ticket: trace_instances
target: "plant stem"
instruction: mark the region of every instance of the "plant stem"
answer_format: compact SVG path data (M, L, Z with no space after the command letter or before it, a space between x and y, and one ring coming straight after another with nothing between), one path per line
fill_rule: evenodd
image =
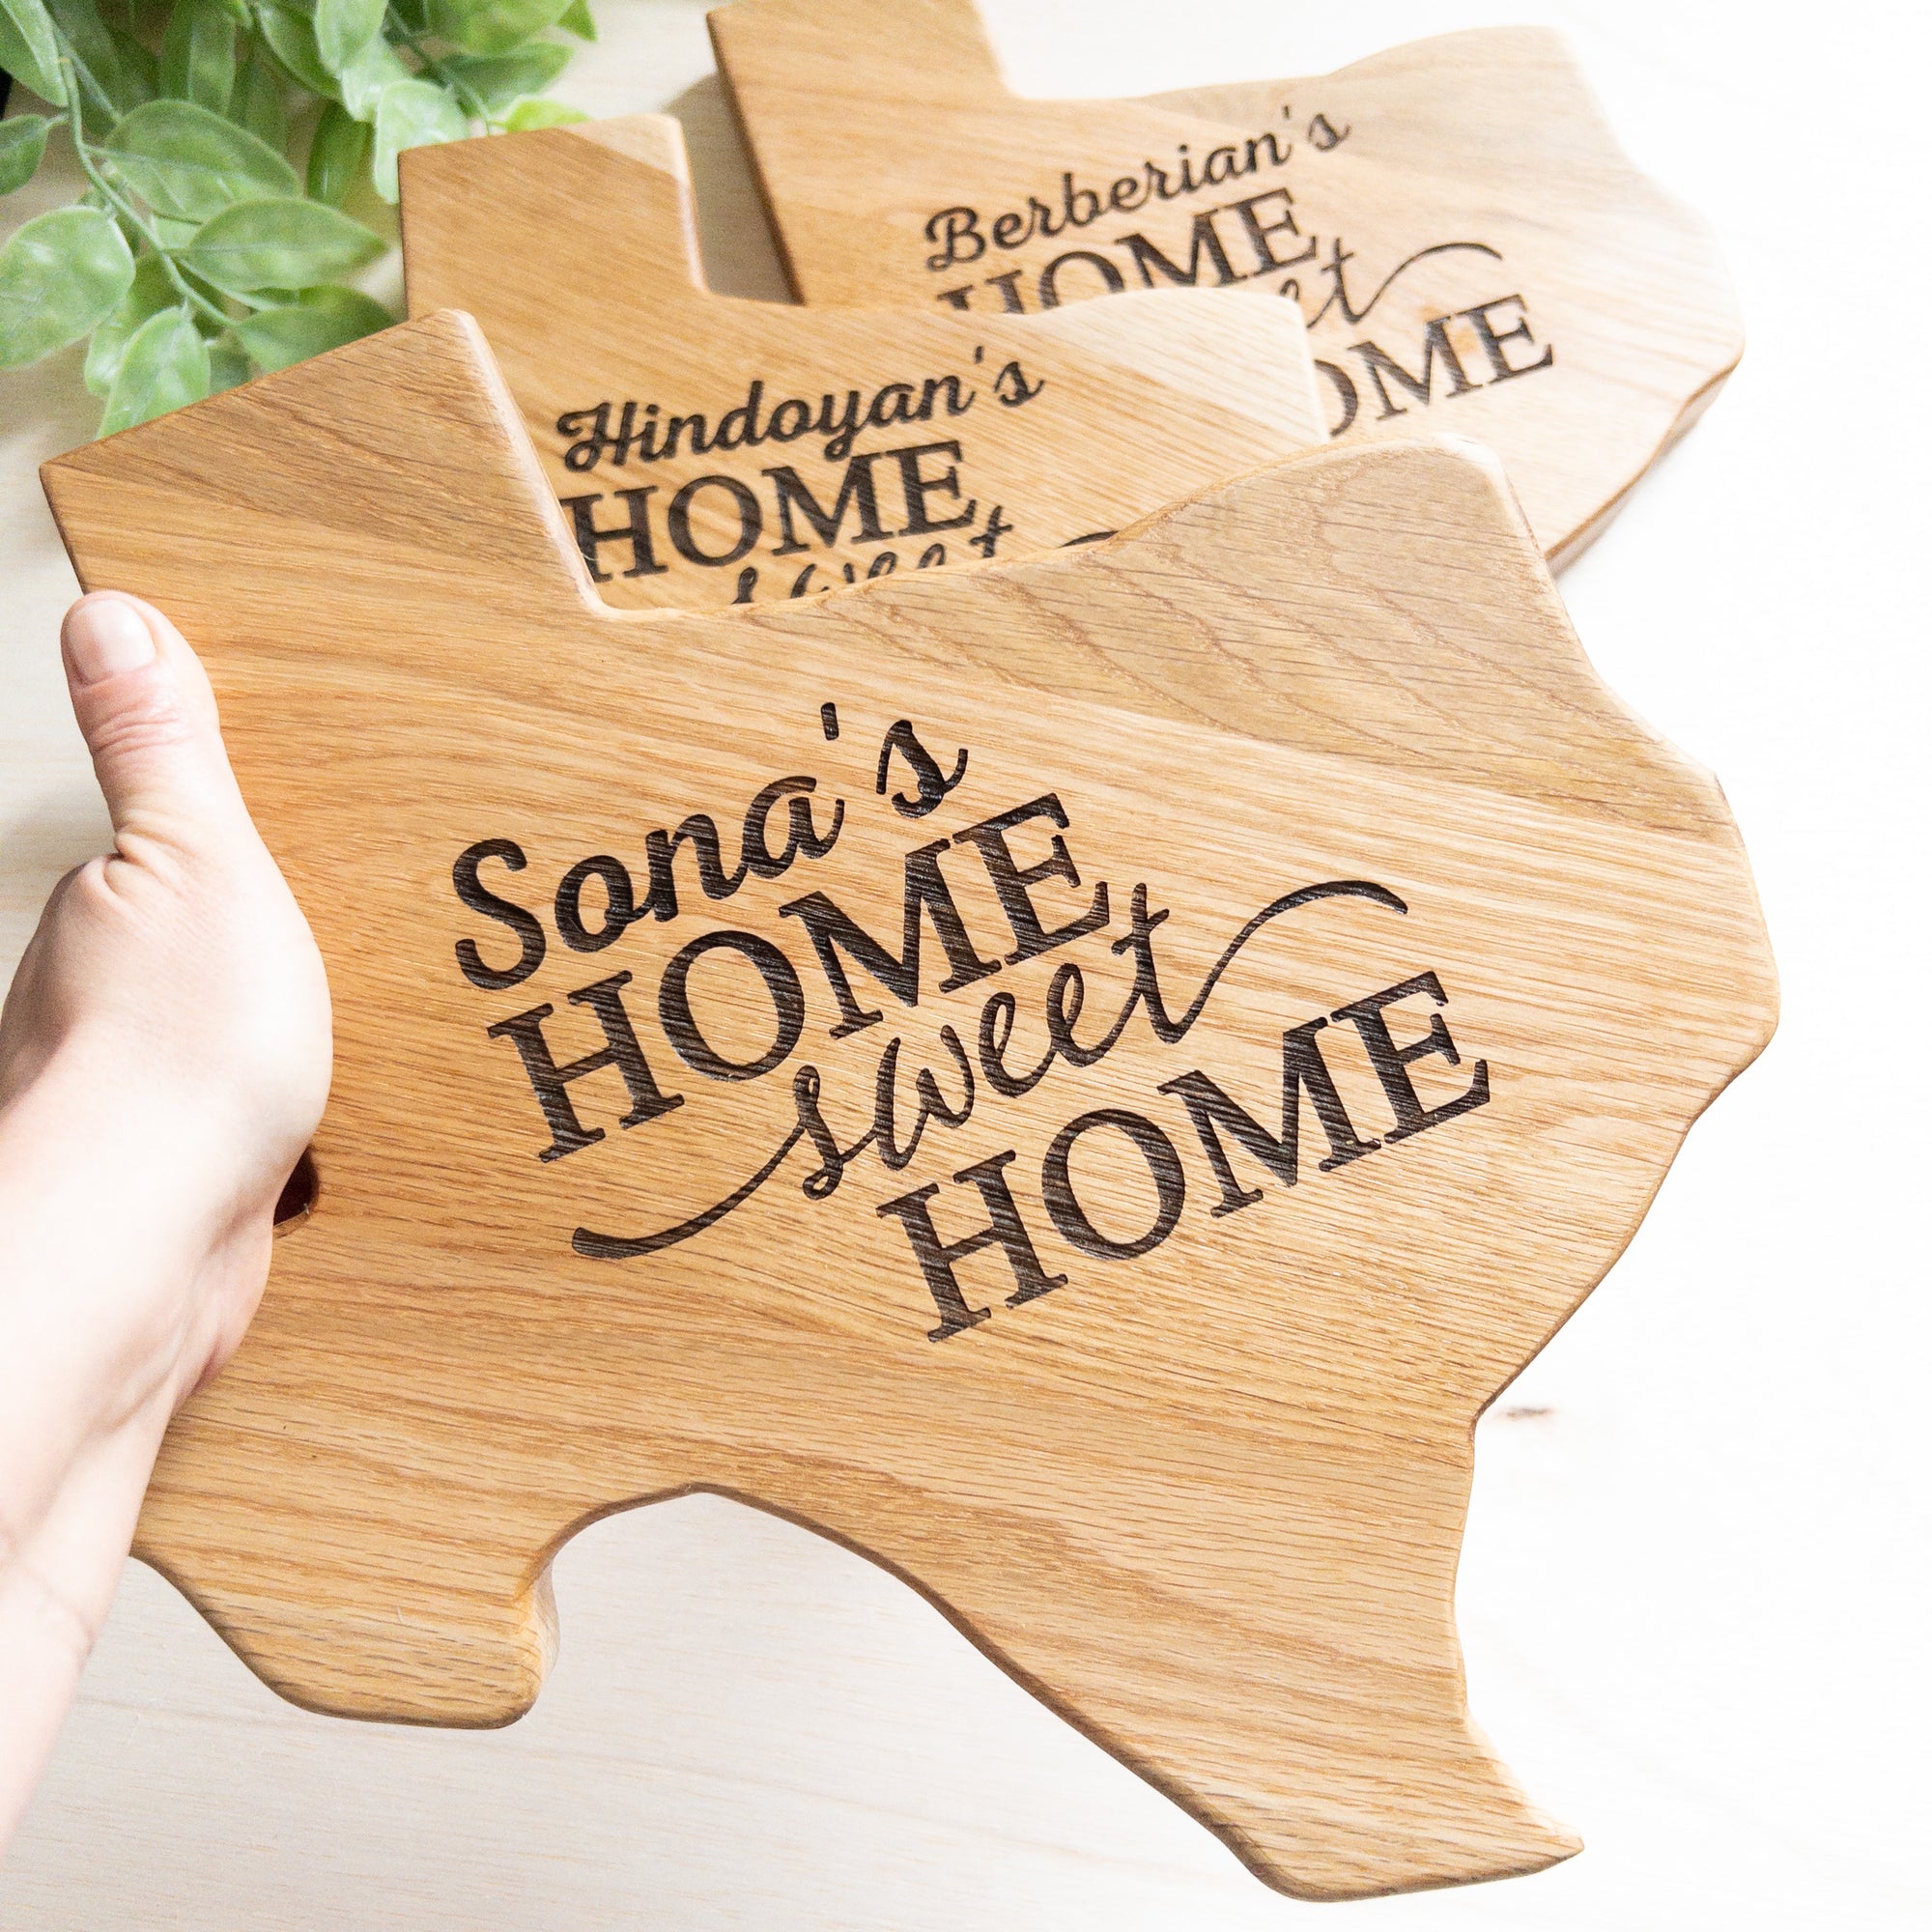
M85 137L80 115L78 87L71 57L63 53L63 65L67 67L70 83L69 130L83 171L96 190L133 226L161 262L164 271L184 300L224 331L232 327L232 318L193 289L150 223L142 217L130 202L117 190L97 164L95 154Z
M112 98L78 54L65 33L50 17L60 50L68 67L71 94L76 76L91 92L97 104L114 119L119 119L119 109Z

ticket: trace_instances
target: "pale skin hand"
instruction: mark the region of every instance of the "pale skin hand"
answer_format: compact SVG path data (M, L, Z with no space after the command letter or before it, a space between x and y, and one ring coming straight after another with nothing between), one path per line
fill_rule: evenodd
M0 1012L0 1853L19 1821L108 1607L161 1435L176 1407L233 1354L267 1280L275 1201L316 1126L329 1084L330 1026L327 980L306 923L253 827L228 766L207 676L180 634L152 606L103 591L72 607L62 635L71 696L114 823L115 850L69 874L51 896Z

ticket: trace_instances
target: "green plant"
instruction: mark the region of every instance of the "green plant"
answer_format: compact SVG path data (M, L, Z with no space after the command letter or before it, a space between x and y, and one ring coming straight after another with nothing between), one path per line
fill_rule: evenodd
M372 195L396 201L396 155L408 147L584 118L543 96L567 64L571 49L552 32L595 38L585 0L0 0L0 66L58 111L0 121L0 196L32 180L55 132L70 140L89 185L78 201L26 220L0 248L0 368L17 368L86 337L85 384L104 401L102 436L356 338L394 320L380 302L345 283L384 252L385 241L342 206Z

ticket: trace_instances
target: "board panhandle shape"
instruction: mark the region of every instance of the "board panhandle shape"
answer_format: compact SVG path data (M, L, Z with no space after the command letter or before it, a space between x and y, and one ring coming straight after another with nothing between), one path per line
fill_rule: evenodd
M703 283L681 128L669 117L639 116L410 150L401 160L403 248L412 313L460 306L480 322L605 600L622 607L694 608L798 595L896 571L1031 553L1109 533L1169 501L1324 440L1322 410L1300 315L1198 291L1026 319L897 309L835 314L709 294Z
M1354 439L1443 430L1481 438L1500 453L1540 542L1557 565L1585 547L1648 466L1701 412L1743 351L1735 302L1708 228L1638 172L1621 152L1560 38L1541 29L1461 32L1392 49L1321 78L1246 81L1132 100L1020 99L1009 94L972 0L741 0L710 15L712 35L798 295L809 303L903 302L980 313L1030 313L1107 292L1188 285L1289 296L1307 318L1335 432Z
M134 590L174 613L211 670L243 793L318 936L335 999L336 1061L312 1212L282 1235L262 1311L232 1365L175 1420L136 1543L270 1686L310 1708L399 1721L497 1725L536 1697L552 1649L547 1563L575 1529L616 1507L706 1489L779 1513L891 1568L1033 1692L1208 1825L1273 1887L1329 1898L1526 1872L1577 1848L1517 1787L1468 1716L1452 1605L1476 1417L1596 1284L1632 1236L1690 1122L1770 1036L1776 986L1746 857L1718 785L1621 707L1586 663L1492 455L1444 441L1324 449L1206 493L1100 544L732 611L627 614L601 606L474 325L451 314L409 324L53 461L43 475L83 583Z

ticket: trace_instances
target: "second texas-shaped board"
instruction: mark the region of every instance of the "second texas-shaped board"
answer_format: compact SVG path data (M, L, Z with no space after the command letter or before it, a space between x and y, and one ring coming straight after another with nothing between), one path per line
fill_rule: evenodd
M1179 497L1324 440L1326 432L1304 327L1291 304L1256 305L1208 291L1174 291L1026 318L911 308L827 312L712 295L703 284L681 128L667 117L640 116L408 152L402 165L405 261L412 313L461 306L482 324L604 599L626 608L699 608L800 595L898 571L1033 553L1104 535Z

